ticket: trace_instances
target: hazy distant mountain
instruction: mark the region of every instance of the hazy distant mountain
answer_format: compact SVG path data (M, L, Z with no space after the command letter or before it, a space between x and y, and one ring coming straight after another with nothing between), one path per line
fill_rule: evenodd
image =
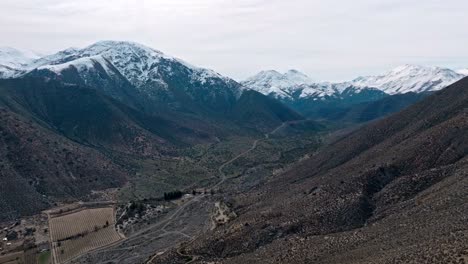
M359 77L351 82L354 85L362 87L375 87L389 94L400 94L410 92L417 92L415 93L440 90L457 81L465 76L450 69L437 67L429 67L413 65L403 65L392 70L382 75L374 76Z
M13 77L21 73L23 68L34 61L36 59L40 58L41 55L33 51L21 50L9 47L0 47L0 78L8 78Z
M291 70L283 74L273 71L265 71L249 78L241 84L247 88L252 89L281 101L302 114L312 118L322 118L332 113L350 105L358 103L377 100L387 95L383 92L375 88L361 87L355 86L350 83L337 83L323 82L319 83L315 82L306 75L295 70Z
M460 69L456 71L458 74L461 74L465 76L468 76L468 68L464 69Z
M338 97L346 90L352 90L358 93L367 88L355 87L348 83L316 82L306 75L296 70L290 70L283 74L273 70L268 71L263 71L241 82L247 88L252 89L269 96L283 100L301 100L306 98L311 99L322 99L328 97Z
M314 81L306 75L296 70L290 70L283 74L273 70L259 72L259 73L251 77L242 82L243 85L249 88L257 91L263 94L281 98L290 98L295 92L298 87L305 85L310 85L314 83Z
M278 99L304 115L314 118L329 118L345 111L357 112L364 106L358 104L379 100L389 95L409 93L421 93L439 90L461 79L464 75L449 69L434 67L428 67L412 65L405 65L396 68L382 75L377 76L359 77L352 81L343 83L315 82L305 74L293 70L283 74L273 71L264 71L241 82L246 87ZM377 118L384 114L399 110L410 102L407 97L396 97L391 100L383 101L387 107L389 101L395 102L397 108L392 108L392 111L378 111L381 115L368 113L367 116ZM353 110L349 109L355 104L359 109ZM408 96L414 99L423 97L417 96ZM405 100L402 102L397 102L398 99Z

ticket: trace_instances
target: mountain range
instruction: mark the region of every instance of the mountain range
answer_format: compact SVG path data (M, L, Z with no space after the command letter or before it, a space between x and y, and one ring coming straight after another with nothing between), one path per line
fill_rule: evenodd
M48 56L6 47L0 50L0 221L11 221L15 226L36 221L40 212L55 206L81 203L94 207L102 203L115 202L115 216L121 221L126 239L76 256L71 262L76 263L170 263L462 263L468 258L466 223L468 209L466 201L468 187L468 77L463 77L467 71L409 65L401 66L381 75L362 77L342 83L318 82L295 69L285 72L263 71L242 83L138 43L118 41L100 41L84 48L70 48ZM182 199L168 201L165 191L183 195ZM52 250L52 260L59 252L68 254L68 250ZM79 241L91 230L69 239ZM25 216L35 216L31 222L23 221ZM25 242L18 247L22 252L28 246Z
M370 115L374 119L399 110L423 97L415 94L425 95L443 88L467 75L466 70L454 71L446 68L411 65L400 66L380 75L359 77L351 81L338 83L326 82L318 82L297 70L290 70L282 74L273 70L261 72L239 83L210 70L197 67L181 60L140 44L120 41L102 41L82 49L70 48L52 55L40 56L33 52L21 51L10 48L0 49L0 78L13 78L29 76L50 78L70 83L95 87L112 97L128 105L150 113L169 113L174 115L204 112L203 116L207 114L219 117L226 114L234 108L234 102L242 95L244 90L252 90L276 99L304 116L314 119L322 119L337 118L335 114L340 112L342 116L352 116L345 111L357 112L352 108L363 109L363 104L375 105L385 97L399 95L391 100L396 102L395 106L379 115ZM197 121L203 124L204 117ZM357 120L343 120L352 123ZM399 99L408 103L398 103Z
M338 95L343 92L346 88L353 87L357 90L362 89L377 89L390 95L412 92L418 93L436 91L442 89L468 75L465 69L456 71L446 68L421 66L415 65L402 65L391 70L381 75L359 77L351 81L338 83L324 82L317 82L306 75L296 70L290 70L283 74L273 70L267 71L263 71L243 81L243 85L266 95L271 95L278 98L293 98L296 93L299 98L305 98L312 97L314 98L334 95Z
M363 104L370 104L374 105L386 97L398 95L392 101L396 102L395 106L402 105L394 108L386 114L400 110L410 104L397 104L400 99L404 102L414 102L423 97L418 94L426 95L446 87L464 77L463 70L458 72L445 68L410 65L403 65L381 75L360 77L351 81L338 83L324 82L316 82L304 74L296 70L290 70L283 74L276 71L263 71L241 82L244 86L279 100L309 118L322 118L327 119L338 112L353 111L353 105L361 109ZM375 119L381 116L375 114Z
M307 118L326 120L340 125L367 122L400 110L427 96L421 91L432 91L461 76L448 70L416 70L410 66L391 71L387 76L361 78L347 83L317 83L295 69L283 74L274 71L262 72L242 84L208 69L200 68L156 50L137 43L117 41L101 41L81 49L70 48L48 56L11 49L1 49L0 109L4 112L3 139L8 150L2 160L3 167L2 178L11 182L11 186L28 182L30 190L26 193L4 192L0 200L7 206L20 198L25 206L8 207L9 216L33 212L31 208L41 208L57 200L78 199L92 190L120 186L130 178L125 157L158 158L170 155L178 148L219 141L234 135L261 135L285 122ZM415 93L388 95L382 87L366 87L368 83L384 83L396 75L385 87L407 79L405 73L422 74ZM50 157L50 164L41 160L41 155ZM90 170L85 174L78 172L86 165ZM116 179L106 178L111 168ZM93 157L96 162L91 165L87 157ZM87 178L80 184L74 184L81 178ZM441 82L433 81L439 77L444 78ZM31 167L38 173L31 174ZM50 174L51 166L56 171ZM424 81L430 77L432 82Z
M37 58L28 57L26 53L10 52L0 61L9 68L2 73L9 78L0 79L0 108L3 114L1 129L3 146L7 148L0 157L2 166L1 181L11 188L0 193L0 205L5 214L0 217L12 219L21 215L34 213L58 201L82 199L92 191L123 186L132 177L130 160L155 159L172 156L179 149L201 144L217 142L231 136L258 136L286 121L304 119L301 115L272 98L251 90L246 90L238 83L211 70L199 68L183 61L142 45L130 42L102 41L81 49L68 49L55 54ZM28 191L22 192L12 186L26 186Z

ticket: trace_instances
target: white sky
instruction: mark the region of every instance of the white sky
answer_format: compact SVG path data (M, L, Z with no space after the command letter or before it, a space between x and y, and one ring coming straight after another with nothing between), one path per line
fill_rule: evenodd
M263 70L272 69L283 71L292 68L302 71L317 80L347 80L357 76L378 73L398 65L409 63L460 68L468 68L468 0L462 0L151 0L0 0L0 46L8 46L48 53L71 47L83 47L99 40L129 40L142 43L197 65L210 68L237 79L242 79Z

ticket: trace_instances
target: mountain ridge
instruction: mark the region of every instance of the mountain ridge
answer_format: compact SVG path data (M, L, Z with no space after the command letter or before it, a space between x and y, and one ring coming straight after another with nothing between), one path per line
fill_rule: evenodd
M467 72L463 69L456 71L446 68L438 67L434 67L406 64L397 67L380 75L358 77L353 80L345 82L315 82L303 73L299 73L309 79L309 82L302 82L292 79L288 79L287 73L282 74L276 71L263 71L240 82L245 86L258 91L266 95L271 95L277 98L291 98L290 94L299 91L306 90L307 87L312 90L321 91L327 91L326 95L334 94L338 94L344 89L340 88L353 86L363 89L378 89L388 94L400 94L408 92L424 92L440 90L464 77ZM307 97L307 93L303 93L301 97ZM309 92L310 95L314 96L314 92Z
M406 64L395 68L381 75L360 77L352 81L353 85L368 87L375 87L389 94L400 94L410 92L417 92L415 93L437 91L463 78L465 76L447 68L422 66Z

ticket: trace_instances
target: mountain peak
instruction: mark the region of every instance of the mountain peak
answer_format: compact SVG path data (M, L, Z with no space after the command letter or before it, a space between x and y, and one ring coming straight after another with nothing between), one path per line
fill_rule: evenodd
M262 76L269 76L267 75L274 76L279 76L283 75L279 72L275 70L263 70L265 71L261 71L254 76L253 77L249 77L251 78Z
M104 52L108 50L121 51L126 49L135 50L140 50L145 52L150 53L153 55L163 55L165 54L158 50L154 49L139 43L128 41L105 40L103 40L90 45L87 47L83 49L87 50L91 50L97 52Z
M138 43L127 41L104 40L95 43L81 49L70 48L49 56L44 57L25 67L17 76L36 69L47 69L59 74L64 70L73 67L81 70L88 69L92 69L95 65L100 64L105 70L109 63L122 75L136 87L153 86L163 87L167 86L161 75L163 71L170 73L173 69L170 68L176 64L189 71L193 82L199 82L203 84L208 81L213 82L220 79L227 81L231 81L231 79L224 77L217 73L211 70L197 67L171 56L169 56L160 51Z
M270 94L274 94L280 97L290 97L290 93L296 88L306 85L310 85L314 83L312 79L297 70L291 69L284 73L281 73L275 70L262 71L255 75L249 78L242 82L243 85L249 88L257 91L266 95Z
M417 93L429 91L434 91L442 89L451 84L457 81L464 76L450 69L446 68L406 64L397 67L381 75L360 77L352 81L353 85L361 87L373 87L381 90L389 94L399 94L411 92L415 92Z

